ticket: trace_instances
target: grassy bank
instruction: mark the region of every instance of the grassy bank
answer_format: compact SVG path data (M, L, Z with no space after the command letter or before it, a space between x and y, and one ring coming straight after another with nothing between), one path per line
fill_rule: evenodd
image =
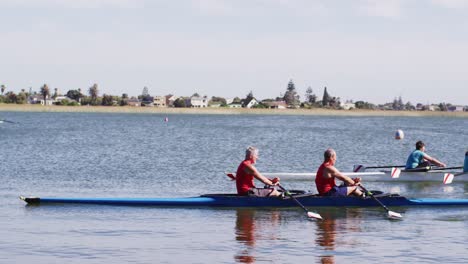
M255 109L233 108L168 108L146 107L133 107L127 106L123 107L119 106L112 107L108 106L56 106L28 105L6 104L0 104L0 111L7 112L7 111L16 112L91 112L114 113L144 113L167 114L207 114L230 115L246 115L250 114L255 115L317 115L340 116L411 116L418 117L422 116L445 117L455 117L468 118L468 112L442 112L420 111L392 111L370 110L341 110L319 109Z

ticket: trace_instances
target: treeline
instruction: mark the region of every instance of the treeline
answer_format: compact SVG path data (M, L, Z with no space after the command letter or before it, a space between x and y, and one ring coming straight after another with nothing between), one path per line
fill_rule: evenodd
M428 105L418 104L414 105L410 102L403 102L401 97L396 98L391 102L380 105L376 105L372 103L360 100L355 102L351 101L341 102L340 97L332 96L326 86L321 97L315 94L311 86L307 87L303 101L298 93L293 80L289 80L285 92L280 94L279 97L260 100L256 99L252 90L244 98L236 97L229 101L225 98L217 96L212 96L209 100L208 105L216 105L220 107L228 107L233 104L238 104L243 107L260 108L271 108L273 103L279 103L288 108L303 108L307 109L316 108L341 109L366 109L375 110L379 109L384 110L421 110L444 111L453 110L454 106L448 103L443 103ZM93 105L114 106L118 105L123 106L127 105L131 102L143 105L149 105L156 98L149 94L148 88L144 87L142 93L136 97L130 97L125 93L120 96L110 95L105 93L99 96L99 89L97 84L93 84L85 92L81 88L69 90L64 94L60 94L58 87L51 90L47 84L43 84L37 93L30 88L28 92L23 88L18 94L12 91L7 91L6 85L0 85L0 103L17 104L37 103L63 105ZM175 107L190 107L187 98L201 97L197 92L190 96L179 96L168 106ZM256 100L255 104L249 104L252 100ZM461 111L468 110L465 106ZM173 95L167 95L166 98Z

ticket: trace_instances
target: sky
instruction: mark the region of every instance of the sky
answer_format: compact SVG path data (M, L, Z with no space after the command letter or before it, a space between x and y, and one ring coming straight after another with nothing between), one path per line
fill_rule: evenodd
M173 94L187 97L196 92L206 96L245 97L251 90L257 99L275 98L285 93L289 79L293 81L302 100L308 87L321 99L325 86L331 96L340 97L341 101L361 100L379 104L389 102L401 96L404 102L419 103L447 103L468 105L468 0L213 0L0 0L0 84L6 85L8 91L18 92L22 89L37 91L44 84L63 93L80 88L85 91L97 82L100 94L138 96L147 86L151 96Z

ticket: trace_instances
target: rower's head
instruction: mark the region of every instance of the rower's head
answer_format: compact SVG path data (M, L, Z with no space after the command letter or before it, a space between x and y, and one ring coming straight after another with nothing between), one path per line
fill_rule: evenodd
M324 161L327 162L331 162L333 165L336 161L336 152L331 148L327 149L324 153Z
M425 144L421 141L417 141L416 144L416 149L419 150L424 151L425 149Z
M245 159L248 160L252 160L255 164L255 162L258 158L258 154L259 152L257 148L252 146L249 146L246 151L246 155Z

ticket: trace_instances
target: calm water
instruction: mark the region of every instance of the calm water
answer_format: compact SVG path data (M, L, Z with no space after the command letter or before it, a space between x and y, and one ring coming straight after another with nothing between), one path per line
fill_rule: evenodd
M468 119L446 118L275 116L253 116L169 115L169 123L164 122L165 115L143 114L32 113L0 112L0 117L19 122L19 124L0 124L0 199L0 263L258 263L262 262L285 263L468 263L468 208L390 208L405 215L403 221L390 221L385 218L385 212L378 208L321 208L315 209L327 220L319 222L307 220L300 209L190 209L98 206L48 206L26 207L17 195L86 197L174 197L195 196L205 193L235 192L235 187L222 173L235 170L247 146L254 145L260 148L260 159L257 166L261 171L314 172L320 163L323 151L328 147L336 148L338 155L338 169L349 172L354 164L380 165L385 164L402 164L418 139L426 141L428 153L453 166L461 166L468 144ZM446 186L436 183L368 183L366 187L416 197L468 197L468 184L458 183ZM305 181L282 181L285 187L315 191L313 183ZM405 140L399 141L392 139L397 128L405 131Z

